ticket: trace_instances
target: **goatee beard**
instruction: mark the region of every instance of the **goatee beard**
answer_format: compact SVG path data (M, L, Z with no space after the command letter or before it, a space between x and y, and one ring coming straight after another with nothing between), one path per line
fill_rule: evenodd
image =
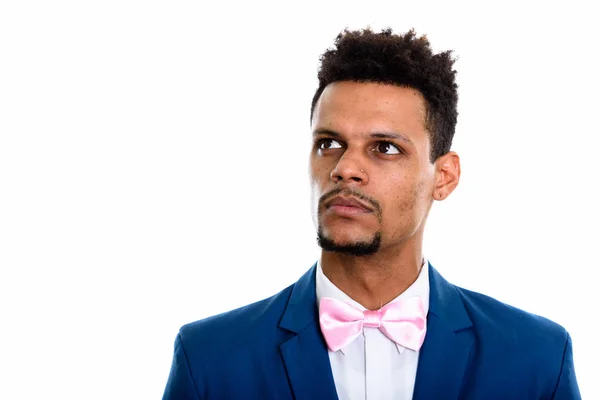
M357 242L341 245L336 243L329 238L324 236L321 227L319 226L317 234L317 243L323 250L327 251L340 253L355 256L365 256L375 254L380 249L381 243L381 235L380 231L375 234L370 242Z

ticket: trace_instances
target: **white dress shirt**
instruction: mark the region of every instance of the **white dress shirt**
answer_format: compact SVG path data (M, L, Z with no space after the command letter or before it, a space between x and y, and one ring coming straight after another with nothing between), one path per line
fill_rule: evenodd
M329 357L338 396L340 400L412 400L417 370L419 353L397 344L389 339L377 328L365 327L362 335L345 347L335 352L329 351ZM317 263L316 280L316 293L318 302L324 297L331 297L345 302L361 310L367 309L353 300L330 281L324 274L319 259ZM417 280L404 292L392 301L407 297L421 296L426 314L429 306L429 284L428 263L424 261Z

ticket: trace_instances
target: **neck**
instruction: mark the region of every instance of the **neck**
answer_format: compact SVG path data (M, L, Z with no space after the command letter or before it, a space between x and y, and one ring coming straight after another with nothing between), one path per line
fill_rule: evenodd
M416 281L422 265L422 251L421 240L414 243L405 243L401 246L387 249L381 249L375 255L357 257L340 253L322 251L321 258L321 266L326 277L336 286L351 298L370 310L375 310L395 299Z

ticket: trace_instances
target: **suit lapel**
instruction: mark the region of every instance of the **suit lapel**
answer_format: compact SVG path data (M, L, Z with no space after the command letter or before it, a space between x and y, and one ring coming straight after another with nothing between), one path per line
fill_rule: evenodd
M290 384L296 400L307 400L316 398L326 400L337 400L337 396L327 349L318 324L318 309L316 299L315 277L316 263L294 286L286 309L279 326L284 329L297 334L282 344L280 348Z
M456 287L448 283L430 264L430 304L427 321L427 331L425 340L420 352L414 394L414 400L439 398L448 399L458 399L464 377L472 352L474 341L471 321Z

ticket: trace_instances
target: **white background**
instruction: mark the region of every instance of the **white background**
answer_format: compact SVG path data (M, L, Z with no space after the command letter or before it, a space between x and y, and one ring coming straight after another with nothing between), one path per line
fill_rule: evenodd
M3 1L0 10L0 399L160 399L169 371L175 335L182 324L268 297L297 280L319 255L309 208L308 153L310 144L309 105L316 86L317 59L343 27L391 27L400 33L412 28L427 34L435 50L455 49L460 90L459 122L453 148L462 156L463 181L449 199L434 206L426 234L426 255L448 280L560 322L572 334L576 369L584 399L600 398L598 378L598 238L599 73L597 13L584 2L541 3L479 2L311 2L85 1Z

